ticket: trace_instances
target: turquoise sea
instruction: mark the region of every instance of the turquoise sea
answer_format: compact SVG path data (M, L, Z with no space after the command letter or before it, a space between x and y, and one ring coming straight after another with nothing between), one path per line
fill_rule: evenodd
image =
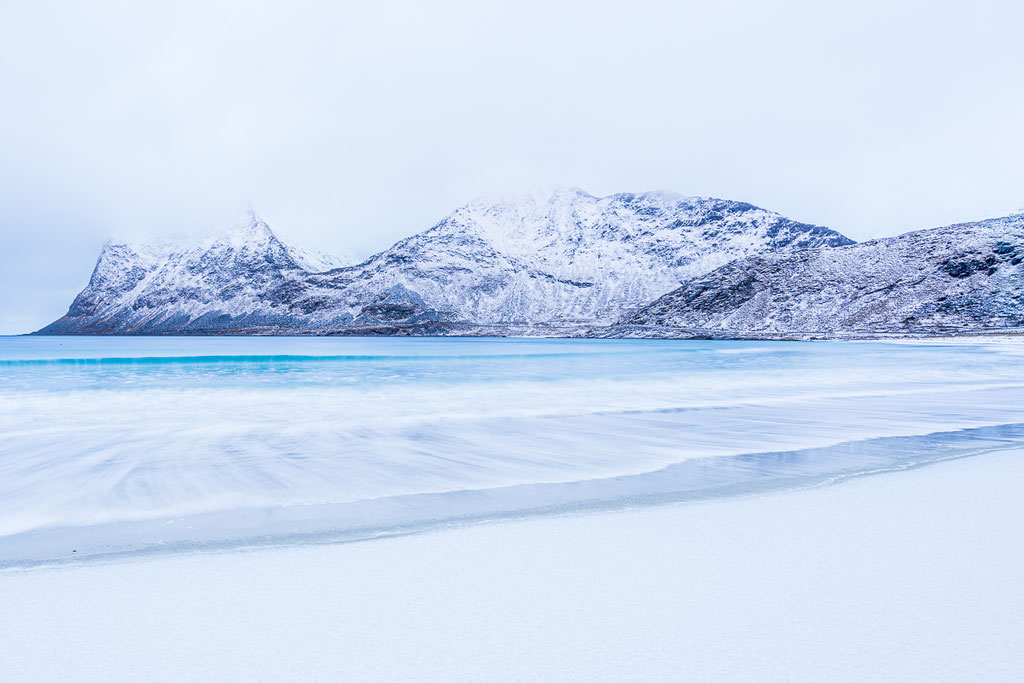
M558 514L822 485L845 478L1024 445L1024 345L985 343L936 344L821 342L803 343L624 340L216 337L212 338L4 337L0 339L0 565L11 566L178 550L362 539L520 515Z

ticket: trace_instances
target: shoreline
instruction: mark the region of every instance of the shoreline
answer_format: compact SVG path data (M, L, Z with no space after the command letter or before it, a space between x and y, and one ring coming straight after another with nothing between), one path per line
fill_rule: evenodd
M584 479L402 495L331 503L253 508L245 507L183 515L144 517L76 526L44 526L0 536L0 572L107 563L152 557L356 543L517 520L646 509L835 486L856 479L916 469L1002 451L1024 451L1024 424L1001 424L916 435L884 436L795 450L688 458L645 472Z
M1017 680L1024 670L1023 590L1024 550L1012 540L1024 532L1024 519L1015 484L1024 474L1024 450L994 453L817 488L664 507L502 522L364 543L152 558L137 561L0 574L5 599L0 622L0 655L8 675L19 680L108 680L113 671L126 680L199 678L392 680L427 677L451 680L601 680L634 678L710 680Z
M405 328L387 331L348 330L328 331L317 330L309 331L256 330L234 331L203 331L180 333L151 333L141 334L117 332L104 333L48 333L32 332L0 336L19 337L129 337L137 338L198 337L218 337L345 338L477 338L534 340L543 339L582 340L595 339L624 340L719 341L926 341L987 340L1011 343L1024 343L1024 328L993 329L937 332L797 332L724 334L705 330L664 330L657 334L614 334L604 333L605 328L591 328L575 335L534 328L501 329L482 326L480 330L446 333Z

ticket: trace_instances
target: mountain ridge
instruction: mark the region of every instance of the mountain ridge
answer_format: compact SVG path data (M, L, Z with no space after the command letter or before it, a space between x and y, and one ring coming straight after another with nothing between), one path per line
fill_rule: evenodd
M930 334L952 331L1024 328L1024 213L1008 216L921 230L832 249L756 255L735 261L696 278L621 319L613 327L619 334L630 335L630 328L676 329L681 335L756 336L760 335L862 333Z
M358 263L322 270L281 241L255 213L245 227L207 240L190 250L160 255L132 245L113 246L102 253L89 283L65 315L39 333L195 334L258 331L345 333L359 328L402 325L605 325L694 277L740 257L762 252L848 244L853 241L830 229L797 222L744 202L655 192L593 196L577 188L556 188L513 198L473 200L432 226Z

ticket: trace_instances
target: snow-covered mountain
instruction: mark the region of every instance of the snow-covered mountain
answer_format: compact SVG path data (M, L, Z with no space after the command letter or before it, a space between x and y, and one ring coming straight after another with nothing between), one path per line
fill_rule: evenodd
M756 255L735 261L691 281L628 316L616 328L624 334L644 333L644 329L673 329L729 335L779 333L890 332L924 333L1024 326L1024 213L1011 216L914 232L834 249L818 249Z
M240 226L191 246L184 246L173 243L141 244L110 242L104 245L87 287L76 297L65 316L40 331L52 333L161 333L211 326L215 330L227 311L240 312L254 326L264 325L260 315L286 303L290 292L312 274L351 264L355 260L331 257L318 252L304 250L276 236L262 219L251 213L249 220Z
M483 323L601 324L613 322L621 314L666 293L689 278L745 255L786 249L851 243L833 230L795 222L752 205L717 199L686 197L664 193L619 194L599 199L577 189L559 189L508 198L478 200L462 207L430 229L405 240L335 278L355 305L364 305L397 290L412 301L422 299L424 310L439 311L455 319ZM355 317L375 317L353 308Z
M679 286L681 282L739 258L760 253L852 243L831 229L799 223L746 203L659 193L621 194L598 198L577 189L556 189L516 197L478 200L462 207L430 229L401 241L362 263L330 270L277 238L256 216L244 227L187 249L107 244L89 283L65 316L40 332L50 333L191 333L225 331L343 331L365 327L459 322L480 325L603 325Z

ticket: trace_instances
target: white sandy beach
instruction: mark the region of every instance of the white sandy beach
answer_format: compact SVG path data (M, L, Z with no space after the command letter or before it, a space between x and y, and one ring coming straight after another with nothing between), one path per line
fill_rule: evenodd
M630 511L496 523L361 543L189 555L0 573L0 664L6 680L925 680L1020 680L1024 673L1024 508L1020 501L1024 451L1004 451L809 490Z

